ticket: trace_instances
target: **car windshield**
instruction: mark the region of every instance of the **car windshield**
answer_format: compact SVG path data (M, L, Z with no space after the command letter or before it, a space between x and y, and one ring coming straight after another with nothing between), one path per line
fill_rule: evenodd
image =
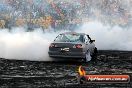
M83 35L75 34L61 34L59 35L58 35L54 41L59 42L83 42Z

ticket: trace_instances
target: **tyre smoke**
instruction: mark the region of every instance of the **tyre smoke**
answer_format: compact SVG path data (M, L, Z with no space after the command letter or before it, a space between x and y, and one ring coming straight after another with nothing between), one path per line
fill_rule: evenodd
M45 33L44 35L41 29L36 29L36 31L30 32L25 32L25 29L23 28L13 28L11 32L8 32L8 29L1 29L0 34L0 56L1 58L12 59L27 60L44 61L48 61L53 59L51 58L49 58L48 53L48 48L51 41L53 41L53 40L57 35L56 36L57 32L56 34L51 32L52 33Z
M112 27L108 25L103 25L102 23L95 21L93 22L91 22L83 24L84 25L77 30L79 32L81 32L86 33L90 35L92 39L95 39L95 43L98 49L103 50L124 50L131 51L132 49L132 37L131 32L132 34L132 28L126 29L128 28L122 28L118 26L114 26Z
M47 32L43 33L42 29L35 29L35 31L31 32L26 32L24 28L13 28L10 33L8 29L1 29L0 34L0 56L1 58L12 59L24 60L43 61L49 61L54 60L48 56L48 49L49 45L54 39L57 35L63 32L67 32L66 31L54 32ZM110 26L106 26L98 22L90 22L84 24L79 28L75 30L75 32L79 32L89 34L91 38L96 40L96 42L95 43L97 48L101 50L132 50L132 37L131 32L132 34L132 29L124 29L117 26L111 28Z

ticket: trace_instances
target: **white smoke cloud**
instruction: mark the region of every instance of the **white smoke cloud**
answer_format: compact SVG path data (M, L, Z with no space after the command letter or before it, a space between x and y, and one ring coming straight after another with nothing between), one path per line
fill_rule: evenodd
M0 33L0 58L13 59L21 60L25 60L42 61L50 61L55 59L49 57L48 54L48 49L50 44L54 39L57 35L63 32L67 32L66 31L54 32L49 32L43 33L43 30L41 29L36 29L32 32L26 32L26 29L24 28L19 28L21 27L17 28L13 28L10 33L8 29L0 29L1 30Z
M54 39L57 35L63 32L67 32L66 31L54 32L50 32L42 33L44 32L40 29L35 29L35 31L31 32L25 32L26 29L22 28L13 28L11 32L8 32L8 29L0 29L0 56L1 58L12 59L27 60L44 61L48 61L53 59L48 57L48 49L49 45ZM85 23L84 25L77 29L76 28L76 32L86 33L90 35L91 38L96 40L96 47L101 50L132 50L132 37L131 32L132 34L132 29L123 29L117 26L116 26L112 28L109 26L102 25L101 23L97 22L88 22L90 23Z
M9 31L5 29L1 29L0 34L0 57L10 59L28 60L35 60L40 61L38 60L45 61L50 60L52 59L48 57L48 47L50 43L55 37L57 33L56 34L54 33L45 33L44 35L41 29L36 29L36 31L32 32L27 32L23 31L26 29L20 28L15 28L11 31L13 32L7 32Z
M107 25L104 25L100 23L95 21L96 22L91 22L83 24L83 26L77 31L80 32L81 32L89 34L91 37L92 38L96 40L96 42L95 42L98 49L103 50L132 50L132 36L131 32L132 34L132 29L130 28L128 29L122 28L118 26L111 27Z

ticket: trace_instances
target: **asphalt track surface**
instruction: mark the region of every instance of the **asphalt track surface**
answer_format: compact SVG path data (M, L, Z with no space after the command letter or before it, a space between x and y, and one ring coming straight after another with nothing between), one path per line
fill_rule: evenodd
M32 88L51 87L69 87L78 88L82 87L86 88L132 88L132 51L114 51L106 50L102 50L98 52L97 60L96 64L95 62L91 62L85 63L78 61L74 60L70 60L54 61L47 62L41 61L36 61L18 60L10 60L1 58L0 61L0 88ZM84 68L85 67L87 75L88 74L128 74L130 77L131 78L129 83L113 83L105 84L101 83L97 84L98 83L93 83L79 84L78 79L78 68L81 64Z

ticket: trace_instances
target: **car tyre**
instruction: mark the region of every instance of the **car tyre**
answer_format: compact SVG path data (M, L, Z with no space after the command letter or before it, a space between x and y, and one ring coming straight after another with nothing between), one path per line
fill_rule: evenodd
M86 62L90 61L92 57L91 56L89 50L87 50L87 52L85 54L84 62Z

